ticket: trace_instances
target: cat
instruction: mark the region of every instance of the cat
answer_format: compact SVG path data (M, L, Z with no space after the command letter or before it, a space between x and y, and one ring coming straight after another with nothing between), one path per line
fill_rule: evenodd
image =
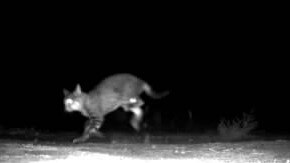
M120 74L116 74L108 77L101 81L93 90L88 93L83 93L80 86L78 83L75 89L71 94L68 90L64 90L65 98L64 97L65 112L71 112L75 111L80 112L83 116L88 117L88 121L85 124L85 128L82 136L73 140L73 143L78 143L87 141L91 136L103 137L103 134L99 130L102 125L105 116L109 113L114 111L120 107L124 109L127 112L132 112L133 115L130 121L131 126L137 131L141 130L140 129L140 123L142 119L143 115L143 110L140 108L144 105L144 101L139 96L144 92L149 96L153 98L160 98L165 96L170 92L164 92L160 94L155 93L151 88L149 84L137 77L131 74L124 73Z

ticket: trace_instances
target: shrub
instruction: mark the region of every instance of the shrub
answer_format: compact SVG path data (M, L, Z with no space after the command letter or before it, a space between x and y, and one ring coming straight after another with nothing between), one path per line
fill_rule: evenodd
M218 131L219 136L224 140L237 140L241 139L246 138L248 137L250 132L256 128L258 123L255 120L254 116L250 114L243 113L243 114L242 118L236 118L233 120L228 120L222 119L219 124L217 129Z

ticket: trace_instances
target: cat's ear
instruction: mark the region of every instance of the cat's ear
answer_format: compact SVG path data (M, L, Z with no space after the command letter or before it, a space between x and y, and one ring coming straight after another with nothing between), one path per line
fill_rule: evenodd
M75 93L80 94L82 93L81 89L80 84L77 84L75 91Z
M64 96L70 95L68 94L71 92L67 91L69 90L63 89Z

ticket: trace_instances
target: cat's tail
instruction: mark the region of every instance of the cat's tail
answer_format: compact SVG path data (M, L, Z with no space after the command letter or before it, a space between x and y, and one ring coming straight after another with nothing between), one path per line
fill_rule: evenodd
M162 98L166 96L171 92L167 91L159 93L156 92L152 90L151 86L149 84L145 83L144 82L143 88L144 92L151 97L155 99L156 99Z

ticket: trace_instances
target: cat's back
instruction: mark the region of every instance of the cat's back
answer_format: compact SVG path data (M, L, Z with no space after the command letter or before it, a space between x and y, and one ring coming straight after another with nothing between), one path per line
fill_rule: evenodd
M137 77L131 74L125 73L120 73L122 74L118 74L110 76L101 81L91 92L91 94L100 95L115 92L113 93L117 93L121 94L139 89L138 87L143 84L143 81Z

